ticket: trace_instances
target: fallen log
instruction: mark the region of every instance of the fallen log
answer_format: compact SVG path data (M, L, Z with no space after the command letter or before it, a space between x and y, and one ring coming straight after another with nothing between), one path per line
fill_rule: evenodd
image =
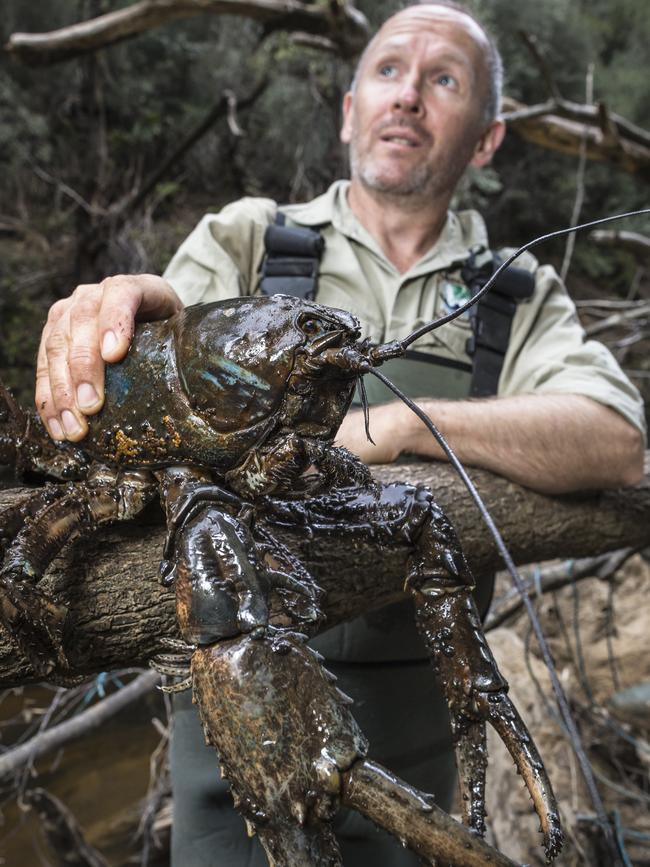
M143 664L154 654L165 650L161 639L176 636L173 592L161 586L157 577L164 536L162 515L154 508L134 523L116 525L88 540L76 541L55 561L42 583L42 589L57 596L69 609L64 644L72 675L86 676L126 665ZM623 547L650 546L650 456L646 455L646 479L634 488L551 497L538 494L485 471L469 471L493 515L516 562L521 564L557 558L592 556ZM401 598L408 548L406 543L388 549L374 546L361 537L346 539L343 534L310 538L303 532L273 526L273 532L300 557L327 593L325 608L329 626ZM489 573L502 566L495 546L470 497L452 469L445 464L433 462L375 467L375 477L385 482L403 480L428 484L456 527L472 569L478 575ZM0 629L0 684L7 687L36 680L29 664L6 632ZM27 487L0 491L0 523L3 509L29 495Z

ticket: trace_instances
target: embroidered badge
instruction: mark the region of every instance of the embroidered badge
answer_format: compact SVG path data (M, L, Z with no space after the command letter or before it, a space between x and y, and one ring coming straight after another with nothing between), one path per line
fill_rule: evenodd
M462 283L447 279L442 281L441 294L442 304L446 314L454 312L460 307L470 300L471 294L467 286ZM461 318L466 319L469 315L469 311L466 311Z

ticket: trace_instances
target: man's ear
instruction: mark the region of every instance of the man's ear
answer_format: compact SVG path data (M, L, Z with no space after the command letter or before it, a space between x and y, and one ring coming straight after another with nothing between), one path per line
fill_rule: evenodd
M353 95L351 91L347 91L343 99L342 109L343 119L340 134L340 139L342 143L349 144L351 140L352 130L353 99Z
M502 143L506 130L506 126L503 120L499 119L492 122L485 132L482 135L477 144L470 165L480 168L489 164L494 154Z

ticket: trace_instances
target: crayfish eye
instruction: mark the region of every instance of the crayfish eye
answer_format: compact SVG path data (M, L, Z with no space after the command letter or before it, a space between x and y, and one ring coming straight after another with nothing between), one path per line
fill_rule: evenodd
M311 317L307 317L300 322L300 328L307 337L314 337L325 332L325 330L322 323L318 319Z

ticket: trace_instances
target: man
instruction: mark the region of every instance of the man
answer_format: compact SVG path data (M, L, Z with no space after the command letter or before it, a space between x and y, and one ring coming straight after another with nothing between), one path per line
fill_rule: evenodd
M464 290L461 271L473 251L488 249L485 228L477 214L448 212L454 188L467 165L486 166L503 139L504 123L498 119L500 62L491 38L473 17L454 4L428 3L409 7L388 20L366 49L343 107L342 141L350 145L351 181L338 183L314 202L282 208L291 225L319 228L325 241L316 300L356 312L374 342L403 337L416 326L452 309ZM539 268L529 255L522 264L537 277L535 295L517 306L495 398L469 400L471 360L466 353L470 324L462 318L423 339L417 348L423 366L402 370L404 381L466 463L495 471L521 484L550 493L633 484L641 478L645 428L639 396L603 346L585 341L572 304L551 268ZM175 256L163 279L150 275L110 278L99 285L82 287L52 308L39 353L37 408L54 439L80 440L86 432L85 416L98 411L103 401L103 363L118 361L127 350L135 320L171 315L185 304L258 291L264 231L275 215L276 204L266 199L245 199L203 219ZM449 808L451 794L448 734L430 724L440 712L440 700L430 688L431 677L403 606L396 606L332 631L316 642L345 689L353 693L357 718L370 737L372 753L415 785L434 791L441 806ZM200 736L188 706L179 709L173 758L175 803L174 863L195 867L212 864L265 864L262 854L249 849L239 818L212 820L226 795L204 753L185 745ZM389 402L372 407L370 421L375 446L366 441L360 413L349 413L337 440L369 462L393 461L406 452L441 459L439 448L417 418L401 403ZM344 861L390 867L418 861L350 815L341 822Z

